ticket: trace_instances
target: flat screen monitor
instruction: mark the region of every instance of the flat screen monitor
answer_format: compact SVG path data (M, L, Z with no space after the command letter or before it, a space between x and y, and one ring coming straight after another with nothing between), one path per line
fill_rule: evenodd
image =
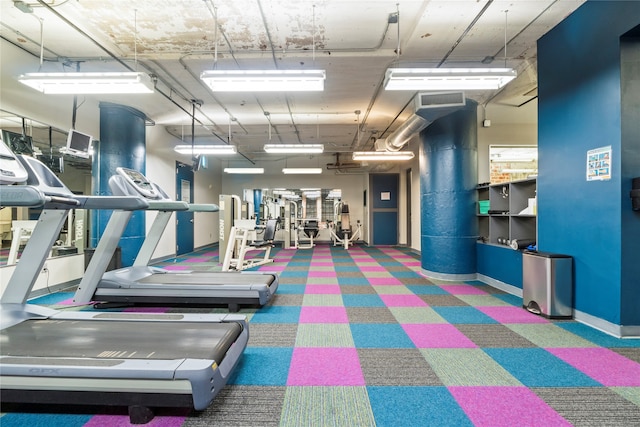
M66 149L65 154L77 157L86 158L90 158L90 153L92 140L91 136L77 131L71 128L68 135Z

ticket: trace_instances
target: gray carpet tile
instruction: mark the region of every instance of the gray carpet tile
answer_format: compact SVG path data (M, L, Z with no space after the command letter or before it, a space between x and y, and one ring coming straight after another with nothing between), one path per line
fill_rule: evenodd
M341 271L337 271L337 275L342 278L364 278L365 276L362 272L356 271L345 271L347 272Z
M495 288L489 285L476 285L475 287L478 289L483 291L489 294L507 294L504 291L497 288Z
M640 363L640 348L628 348L624 347L626 348L611 348L611 350L638 363Z
M255 347L293 347L295 343L298 326L297 324L282 323L278 324L270 323L266 324L258 323L251 323L248 346Z
M456 297L452 295L433 295L427 294L425 295L417 295L430 306L438 307L436 306L468 306L470 305Z
M457 324L455 327L481 348L528 348L537 347L533 343L520 335L501 324L485 324L481 325L467 324Z
M348 318L350 323L397 323L397 322L391 311L385 307L347 307L346 309Z
M279 284L294 284L298 285L300 284L304 285L306 281L306 276L296 277L292 277L282 276L282 274L279 278Z
M418 349L369 349L359 348L358 354L366 383L370 386L411 386L415 385L426 386L441 386L442 382Z
M401 280L404 285L420 285L431 286L435 286L435 284L429 280L425 278L417 277L410 277L406 278L399 278L399 280Z
M303 294L280 294L276 293L272 298L270 304L273 306L302 306Z
M308 266L287 266L286 269L286 271L301 271L308 272L310 267Z
M554 388L532 388L531 390L535 393L575 427L640 427L640 408L607 388L596 387L584 388L567 388L558 387Z
M374 288L370 286L354 285L340 285L340 289L342 294L377 294Z
M399 272L410 271L406 266L400 265L385 265L385 267L386 271L391 272Z
M268 386L251 386L227 385L216 398L212 405L204 411L193 413L183 422L182 427L209 427L214 426L237 427L270 426L279 426L286 387Z

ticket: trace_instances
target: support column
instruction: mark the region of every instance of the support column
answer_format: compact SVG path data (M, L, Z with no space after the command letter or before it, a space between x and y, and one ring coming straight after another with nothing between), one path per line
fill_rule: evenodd
M105 102L100 102L100 140L93 145L95 151L92 171L93 195L111 195L108 184L109 179L115 172L117 167L125 167L146 173L146 115L131 107ZM145 211L136 211L132 216L119 243L121 250L122 266L131 266L140 248L145 237ZM107 224L112 211L92 211L91 246L95 248Z
M454 280L471 280L476 278L476 252L477 224L475 213L477 174L477 103L467 100L466 107L437 120L421 132L420 163L421 207L421 240L422 268L424 273L432 277Z

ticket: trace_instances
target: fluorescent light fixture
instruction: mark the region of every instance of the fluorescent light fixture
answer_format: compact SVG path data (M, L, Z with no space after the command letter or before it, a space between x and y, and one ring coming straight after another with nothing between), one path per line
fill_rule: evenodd
M209 70L201 73L201 79L215 92L247 92L270 91L320 91L324 90L324 82L326 75L325 70Z
M385 90L486 90L499 89L515 78L518 74L515 70L507 68L391 68L386 70L385 85Z
M327 196L327 199L338 199L342 197L341 189L332 189Z
M282 171L285 174L321 174L322 172L322 168L283 168Z
M286 154L313 153L323 153L324 149L323 144L265 144L264 147L265 152L270 153Z
M233 154L237 153L237 148L232 145L177 145L173 150L181 154L208 155L222 155Z
M233 174L263 174L264 172L264 168L224 168L224 172L226 173Z
M149 75L139 72L57 72L53 73L29 73L18 76L20 82L45 94L105 94L128 93L154 93L154 85Z
M409 160L414 158L414 153L410 151L399 151L395 152L391 151L368 151L366 152L354 152L352 158L356 161L378 161L401 160Z

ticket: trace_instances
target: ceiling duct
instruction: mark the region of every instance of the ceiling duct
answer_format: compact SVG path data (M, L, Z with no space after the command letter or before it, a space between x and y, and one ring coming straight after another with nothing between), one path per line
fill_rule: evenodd
M407 144L412 137L424 129L434 121L459 109L465 106L465 97L464 92L456 91L458 92L436 92L418 93L415 98L415 114L413 115L385 139L382 141L376 141L376 150L398 151Z
M327 170L337 170L354 169L361 168L362 164L358 162L341 162L340 159L340 153L336 153L336 162L334 163L330 163L326 165Z

